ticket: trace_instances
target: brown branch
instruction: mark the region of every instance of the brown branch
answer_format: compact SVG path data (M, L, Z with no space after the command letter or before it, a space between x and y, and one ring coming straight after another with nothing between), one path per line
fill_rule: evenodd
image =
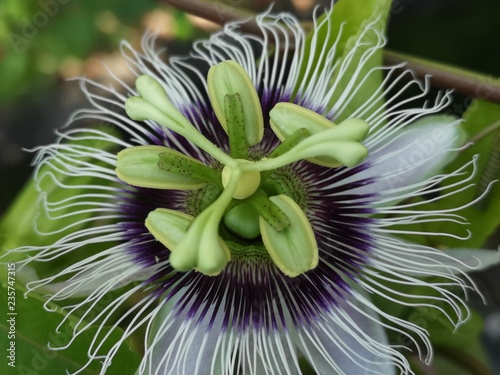
M452 89L464 95L493 102L500 103L500 81L497 77L487 76L455 67L403 54L388 50L384 50L384 62L389 65L399 64L405 61L404 69L411 69L421 80L430 75L431 84L436 87L446 89Z
M442 64L408 55L404 55L390 50L384 50L384 63L388 65L406 64L403 69L411 69L418 78L422 80L429 76L433 86L445 89L452 89L464 95L493 102L500 103L500 80L495 77L491 77ZM160 0L158 1L221 25L236 20L246 20L241 26L242 31L261 36L261 31L251 13L243 11L220 2L209 2L205 0Z
M241 25L241 29L246 32L256 35L262 35L261 30L254 18L255 14L237 9L221 2L214 2L199 0L158 0L159 2L176 8L188 13L213 22L220 25L223 25L229 22L247 20Z

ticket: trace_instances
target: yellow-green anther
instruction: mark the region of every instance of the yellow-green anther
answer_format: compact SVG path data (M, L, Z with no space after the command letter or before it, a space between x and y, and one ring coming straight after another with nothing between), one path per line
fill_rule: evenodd
M179 242L170 256L170 262L173 267L180 271L188 271L192 269L196 270L208 276L214 276L220 274L230 260L230 252L226 244L218 235L220 222L231 200L237 185L241 173L238 169L231 177L221 195L208 207L197 216L192 223L183 239Z
M260 235L259 220L259 213L250 205L246 203L242 203L232 208L224 217L224 223L232 232L243 238L250 239L255 239Z
M236 199L244 199L254 194L257 190L260 184L261 179L259 171L247 171L243 172L236 166L232 166L226 165L222 171L222 183L225 189L226 188L237 170L239 177L237 183L237 185L232 197ZM251 163L250 161L244 160L236 160L240 163Z
M255 170L264 171L278 168L296 161L304 159L315 162L318 164L331 167L334 166L344 165L350 167L357 165L368 155L368 149L358 141L350 138L343 137L344 131L337 126L312 135L299 143L288 152L275 158L265 159L260 160L249 167L243 167L244 171ZM362 121L357 122L353 122L354 126L364 127L366 124ZM355 131L356 134L361 132Z
M260 226L263 243L271 258L278 268L286 275L290 277L295 277L315 268L318 264L319 252L313 230L306 216L300 207L289 197L284 195L270 197L270 200L280 208L290 220L290 226L284 230L280 232L275 231L271 225L261 217L260 220Z
M301 128L307 129L311 135L319 133L325 130L330 129L337 125L315 112L295 104L287 102L281 102L276 104L270 112L270 124L272 129L278 138L283 141Z
M217 247L210 247L208 242L206 249L201 250L197 247L193 247L179 246L187 236L189 229L196 218L177 211L160 208L149 213L145 223L147 228L153 236L171 251L170 262L173 268L181 272L196 270L210 276L217 275L227 264L230 258L230 252L227 246L219 236L215 242Z
M244 110L244 119L246 139L248 145L252 146L258 143L262 140L264 131L262 110L259 98L255 88L250 78L244 69L238 63L230 60L218 64L214 66L209 70L207 80L208 90L211 103L217 117L223 128L228 131L224 102L226 95L233 95L237 93L241 96L241 100Z
M219 237L218 232L220 219L216 217L213 205L220 204L215 201L212 205L195 218L182 239L175 247L170 256L170 262L173 268L179 271L186 272L194 269L208 276L214 276L219 274L226 266L230 259L230 252L223 240Z
M300 128L293 133L282 141L267 157L270 158L277 157L284 154L289 151L296 146L301 142L311 135L311 134L308 130L304 128Z
M188 121L170 101L167 97L166 92L162 85L153 77L146 75L139 76L136 81L136 88L143 99L175 121L181 125L188 123Z
M175 173L205 182L214 184L222 189L221 176L221 171L211 168L192 158L173 150L169 150L168 152L163 152L158 155L159 160L157 164L159 168L165 171Z
M290 226L290 221L286 214L271 200L266 196L264 192L259 191L253 195L246 200L246 202L256 209L261 218L265 220L276 232L280 232L284 230Z
M249 145L246 139L245 128L244 110L241 96L237 93L233 94L227 94L224 99L224 110L228 136L229 138L230 153L231 157L239 159L248 159L248 149Z
M194 217L178 211L162 208L158 208L149 213L146 219L145 224L146 227L153 236L171 251L175 250L177 245L184 237L187 231L194 219Z
M330 139L340 140L361 141L367 135L369 128L365 121L358 119L348 119L337 125L324 117L312 111L292 103L286 103L282 102L277 104L270 112L270 123L273 130L280 140L284 141L300 128L306 128L312 135L322 133L328 130ZM318 157L308 158L310 162L328 167L337 167L345 163L341 162L338 158L333 158L326 155L319 155Z
M152 77L144 75L138 78L136 82L137 89L141 96L128 98L125 104L125 110L128 116L133 120L142 121L151 120L171 130L184 137L202 149L221 162L225 164L233 162L233 159L226 154L201 134L175 107L168 99L162 86Z
M319 161L327 160L332 163L338 163L345 166L352 167L357 165L366 158L368 151L364 145L355 140L338 138L336 133L336 129L333 128L309 137L300 143L284 156L291 154L293 158L298 160L303 159L314 160L318 160L318 164L323 165Z
M118 178L130 185L142 187L160 189L191 190L203 188L207 181L185 175L160 169L157 164L160 153L169 153L181 155L185 158L191 159L192 163L201 163L196 160L189 158L175 151L163 146L137 146L124 149L118 153L116 168L116 173Z

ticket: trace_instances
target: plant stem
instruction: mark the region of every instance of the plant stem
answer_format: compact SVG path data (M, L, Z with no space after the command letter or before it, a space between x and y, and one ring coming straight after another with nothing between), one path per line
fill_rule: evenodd
M431 82L434 86L445 89L452 89L464 95L493 102L500 103L500 80L496 77L473 72L424 59L388 50L384 50L384 63L388 65L394 65L402 63L407 63L402 69L411 69L419 79L423 80L431 75ZM217 1L211 2L204 0L159 0L159 2L169 5L194 15L211 21L221 25L233 21L246 21L241 24L241 29L246 32L257 35L263 35L252 13L246 12Z
M241 29L246 32L256 35L262 35L262 32L254 18L255 14L247 11L243 11L219 1L193 0L157 0L160 2L176 8L188 13L213 22L217 24L222 25L232 21L240 21L247 20L241 25Z

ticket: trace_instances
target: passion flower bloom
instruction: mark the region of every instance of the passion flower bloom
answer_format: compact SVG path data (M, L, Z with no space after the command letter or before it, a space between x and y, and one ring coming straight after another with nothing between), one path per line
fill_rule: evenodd
M25 263L55 261L68 254L77 254L80 260L49 277L28 284L29 290L52 291L49 302L84 296L83 301L67 308L87 310L73 331L76 338L91 324L99 324L95 342L88 350L89 360L102 360L104 374L120 345L144 323L147 327L145 354L138 374L300 374L299 359L304 358L320 374L412 373L402 349L406 345L427 362L433 356L427 330L391 314L372 302L372 295L389 303L436 308L457 326L466 320L469 312L461 296L450 290L451 286L463 291L475 288L463 272L470 266L447 253L397 237L412 231L404 225L434 221L460 221L456 206L444 211L425 211L413 197L427 194L435 201L469 187L475 160L450 175L438 174L464 141L455 118L436 114L451 101L447 93L419 108L411 108L410 103L427 95L429 86L405 75L396 77L396 67L365 68L365 64L385 42L373 24L369 25L342 60L335 48L328 49L319 42L318 29L329 24L330 17L315 22L310 44L294 16L265 14L256 18L261 36L243 34L238 23L230 24L207 40L197 42L189 58L171 58L167 65L155 51L153 36L144 38L142 53L123 43L123 54L137 80L134 88L115 77L114 88L81 79L82 88L92 107L75 112L70 123L92 120L110 125L105 129L72 126L61 133L59 142L39 149L37 173L44 209L55 220L64 221L64 237L51 245L18 249L32 254ZM385 82L363 105L353 108L354 98L361 94L365 83L385 71ZM105 324L124 326L124 336L103 356L97 354L109 337L100 335ZM43 182L47 178L76 193L59 201L48 201ZM108 292L120 290L120 295L91 318L90 312ZM143 298L116 320L110 321L126 300L140 292ZM413 295L403 291L418 285L427 295ZM421 90L416 97L404 97L409 86ZM367 48L364 37L376 34L377 42ZM460 177L457 183L445 185L448 179ZM341 86L347 72L351 83ZM389 342L387 332L399 341ZM422 233L454 236L458 234Z

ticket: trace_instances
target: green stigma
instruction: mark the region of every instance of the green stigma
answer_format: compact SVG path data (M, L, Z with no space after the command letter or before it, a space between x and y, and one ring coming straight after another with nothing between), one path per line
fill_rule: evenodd
M118 178L131 185L145 188L183 190L188 191L190 198L185 201L193 207L186 210L193 214L158 207L148 215L145 224L151 234L171 251L169 264L179 272L196 271L212 277L223 272L231 260L248 261L265 258L289 277L299 276L315 268L319 261L319 251L313 230L305 212L304 199L296 199L305 189L297 189L294 175L287 175L288 166L297 161L304 160L329 168L344 166L351 167L361 163L368 152L361 142L368 133L368 125L361 119L349 119L337 125L319 114L292 103L277 103L269 113L271 129L282 143L263 158L253 148L262 142L264 135L264 117L255 85L242 67L234 61L226 61L211 67L207 79L208 93L215 115L228 136L229 153L224 152L207 139L171 103L162 85L152 77L144 76L137 78L136 85L139 96L128 99L125 106L128 116L137 121L152 120L185 138L212 156L216 163L207 165L178 151L162 146L138 146L125 149L118 154L116 169Z
M260 184L261 179L259 171L250 170L252 171L246 171L241 173L241 175L238 179L237 185L234 193L233 198L241 200L249 197L253 195L257 190ZM226 165L222 171L222 185L226 188L233 174L235 167L231 167ZM238 160L238 162L243 163L250 163L246 160Z

